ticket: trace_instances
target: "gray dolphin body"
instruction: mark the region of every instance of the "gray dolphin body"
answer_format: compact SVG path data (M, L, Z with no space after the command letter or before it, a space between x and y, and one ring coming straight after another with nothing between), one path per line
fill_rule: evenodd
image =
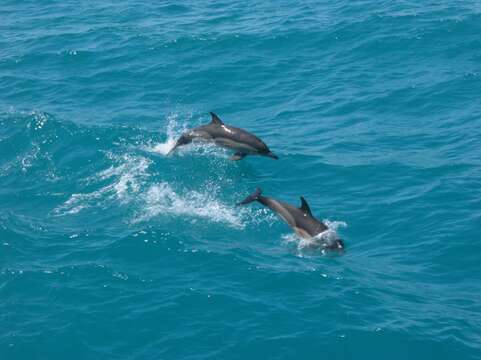
M234 127L224 124L217 115L211 112L212 120L209 124L203 125L186 132L178 139L174 147L170 150L168 155L180 146L188 144L195 140L210 142L222 147L234 150L235 154L229 158L232 160L241 160L247 155L259 155L279 159L274 155L263 141L254 135L242 129Z
M299 208L278 200L261 195L261 189L257 188L255 192L236 205L244 205L256 201L269 208L278 214L295 232L300 237L306 239L311 239L329 228L322 222L316 219L312 214L309 206L306 200L301 195L301 207ZM344 242L340 239L324 240L320 245L322 248L332 250L344 250Z

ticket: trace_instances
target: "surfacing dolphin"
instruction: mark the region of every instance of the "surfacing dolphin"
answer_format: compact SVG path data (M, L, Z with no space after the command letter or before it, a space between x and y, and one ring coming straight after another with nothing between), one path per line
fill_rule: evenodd
M210 112L212 119L210 123L205 125L200 126L186 132L178 139L175 145L167 154L171 153L180 146L188 144L195 140L215 143L217 145L225 148L234 150L235 154L230 157L230 160L241 160L247 155L257 155L266 156L275 159L279 159L276 155L272 153L265 143L259 138L245 130L224 124L216 114Z
M261 195L262 191L258 187L255 192L236 205L244 205L256 201L269 208L278 214L295 232L298 236L304 239L311 239L315 237L328 229L328 228L325 224L314 217L306 200L301 195L301 207L299 208L278 200ZM323 239L319 245L323 249L344 251L344 241L338 238L334 239Z

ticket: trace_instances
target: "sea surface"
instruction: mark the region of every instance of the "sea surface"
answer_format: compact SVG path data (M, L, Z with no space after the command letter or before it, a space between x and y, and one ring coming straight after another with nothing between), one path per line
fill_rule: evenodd
M481 3L477 1L145 1L1 0L0 5L0 360L113 359L481 359ZM304 195L315 214L346 242L344 255L327 254L304 245L277 216L259 205L234 206L259 186L264 194L296 205ZM232 152L205 145L188 146L169 156L165 156L183 130L211 121L209 111L214 111L228 124L247 129L263 139L280 160L250 156L239 162L228 161Z

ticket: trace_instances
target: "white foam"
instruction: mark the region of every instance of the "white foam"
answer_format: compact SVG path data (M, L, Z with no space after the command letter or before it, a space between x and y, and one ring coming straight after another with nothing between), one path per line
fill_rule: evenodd
M340 228L342 228L347 227L347 223L342 221L331 221L327 219L324 219L323 222L330 230L336 231Z
M40 146L36 143L32 143L32 148L22 154L18 155L12 160L7 162L0 167L0 175L3 176L7 174L11 171L20 168L23 173L27 173L28 169L32 167L34 163L37 159L40 152Z
M177 121L177 114L173 114L168 117L168 122L166 134L167 138L165 142L161 143L154 144L150 144L143 149L146 151L156 153L163 155L167 155L174 146L177 140L186 129L186 125L180 125Z
M140 192L141 185L149 175L147 171L151 161L143 157L139 157L126 154L119 156L108 153L107 156L115 161L119 162L117 166L112 166L105 170L99 172L94 176L87 178L87 183L93 183L104 180L113 179L111 183L93 192L72 194L69 199L53 210L54 214L58 215L75 214L86 208L97 206L104 200L112 200L117 199L123 202L128 202L132 199L132 195L136 194Z
M107 153L107 157L116 163L105 169L98 172L93 176L86 178L83 182L91 187L103 183L92 192L74 193L62 204L53 210L53 214L59 216L76 214L85 209L94 207L105 206L107 202L114 202L122 204L134 204L140 208L133 222L145 221L157 216L180 216L192 218L200 218L217 223L223 223L235 228L244 228L242 217L246 210L236 208L232 205L227 205L218 200L217 196L221 189L211 184L205 187L205 190L176 192L168 183L164 182L149 185L148 180L150 176L148 169L151 161L144 157L129 154L119 155Z
M82 210L87 208L91 206L89 203L92 199L96 199L102 196L100 191L90 193L86 194L72 194L70 198L62 204L54 209L54 214L59 215L75 214L80 212Z
M179 215L197 218L201 218L218 223L223 223L235 228L243 228L242 215L242 209L238 209L224 204L216 199L216 194L213 192L208 192L188 191L183 194L176 193L168 183L164 182L150 186L144 197L145 205L140 216L135 221L144 221L160 215Z
M298 251L302 251L308 249L323 249L323 244L330 243L340 238L336 231L341 227L347 227L347 223L340 221L335 221L323 220L323 223L329 228L312 238L308 239L300 238L294 233L287 234L282 236L284 242L288 244L292 244L296 246Z

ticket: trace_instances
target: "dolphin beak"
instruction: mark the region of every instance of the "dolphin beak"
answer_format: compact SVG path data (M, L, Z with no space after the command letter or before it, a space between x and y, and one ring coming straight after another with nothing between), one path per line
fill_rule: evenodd
M266 156L277 160L279 159L279 157L275 155L275 154L270 151L267 153L266 152Z

